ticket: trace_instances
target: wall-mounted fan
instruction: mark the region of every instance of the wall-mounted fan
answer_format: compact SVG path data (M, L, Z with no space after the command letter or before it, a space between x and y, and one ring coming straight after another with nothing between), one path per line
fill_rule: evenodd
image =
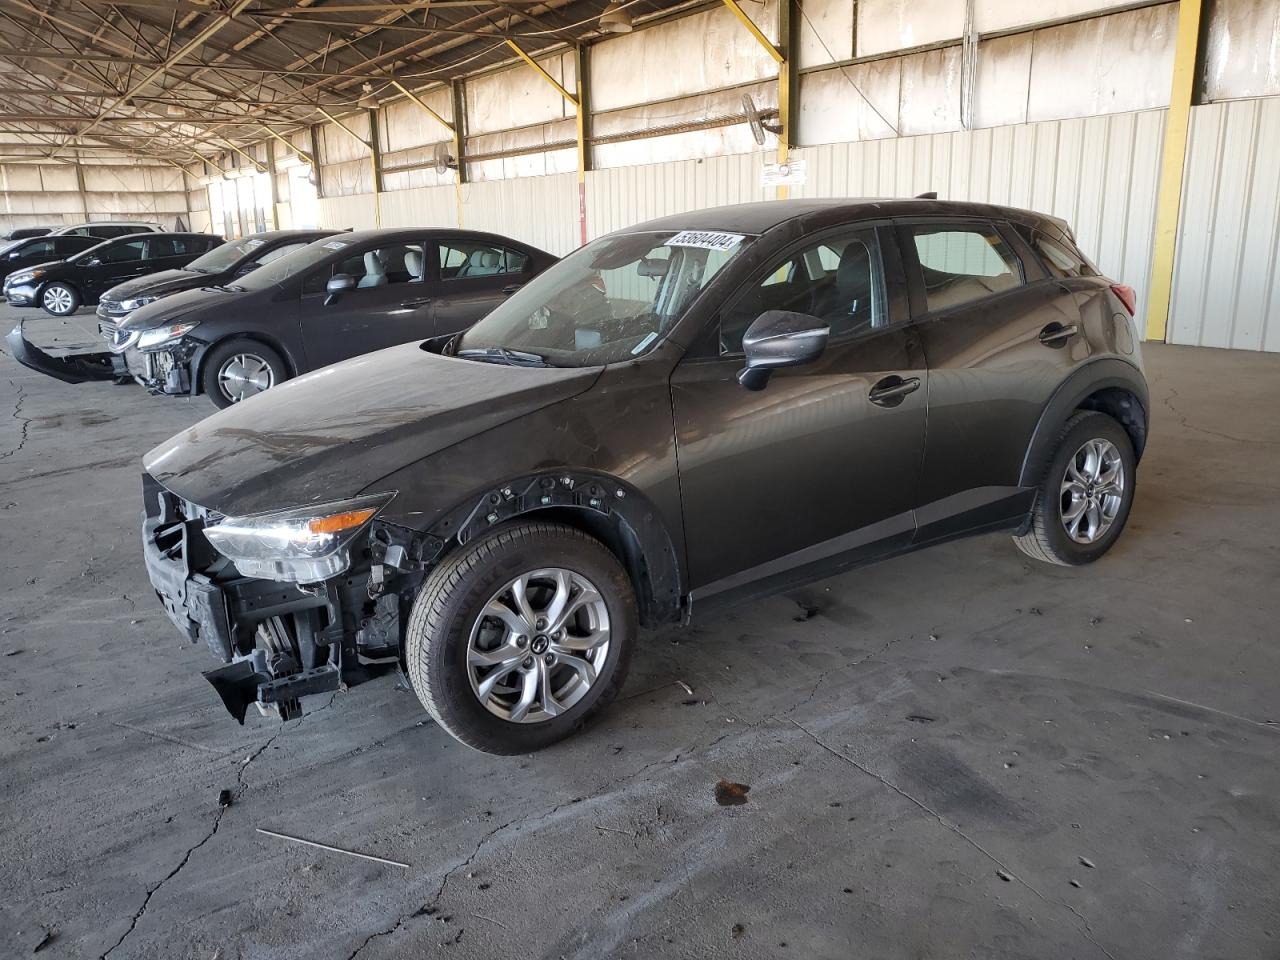
M437 174L442 175L446 173L451 169L456 169L457 165L456 159L450 154L448 144L444 142L436 143L433 153L433 157L434 167Z
M749 94L744 94L742 98L743 109L747 123L750 127L753 137L757 144L764 145L766 141L766 133L777 135L782 132L782 125L778 119L779 113L777 109L762 109L758 108Z

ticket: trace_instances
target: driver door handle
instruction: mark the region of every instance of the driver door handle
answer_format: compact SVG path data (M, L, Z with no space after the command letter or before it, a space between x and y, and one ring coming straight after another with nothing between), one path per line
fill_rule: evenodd
M516 283L505 286L501 289L501 293L509 295L515 292L523 286L523 283Z
M919 389L921 385L920 379L914 377L905 379L896 375L890 375L877 382L872 388L869 394L869 398L871 402L883 407L893 407L901 403L905 397Z
M1040 331L1038 339L1040 343L1051 346L1059 344L1078 333L1078 326L1074 324L1064 325L1055 322L1049 324Z
M432 303L432 298L421 298L419 299L414 299L401 302L400 306L407 308L417 307L426 305Z

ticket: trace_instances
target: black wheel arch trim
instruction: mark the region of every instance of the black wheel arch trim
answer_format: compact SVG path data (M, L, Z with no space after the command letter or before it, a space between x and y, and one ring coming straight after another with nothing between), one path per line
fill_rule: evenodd
M598 537L619 559L636 589L641 621L646 626L679 620L684 592L683 571L672 539L655 507L632 485L604 473L580 469L558 469L512 478L473 495L441 515L423 532L388 520L375 522L369 542L372 562L386 563L403 571L426 571L435 566L450 548L466 544L482 533L517 518L559 520Z
M1023 460L1019 478L1019 486L1036 486L1039 482L1041 469L1053 453L1052 446L1062 425L1079 409L1087 409L1090 398L1106 390L1123 390L1135 398L1140 408L1142 422L1136 435L1127 423L1123 425L1134 441L1135 460L1141 459L1149 424L1150 403L1148 386L1140 369L1128 361L1108 356L1087 362L1061 383L1042 411Z

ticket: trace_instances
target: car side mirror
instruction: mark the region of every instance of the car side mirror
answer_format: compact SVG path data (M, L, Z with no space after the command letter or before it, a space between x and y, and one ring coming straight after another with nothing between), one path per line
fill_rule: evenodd
M335 302L342 293L355 289L356 285L355 278L348 274L339 273L331 276L326 285L327 296L323 304L327 306Z
M790 311L770 310L764 312L750 325L742 340L747 365L738 373L739 383L748 390L763 390L774 369L807 364L817 359L825 349L829 333L829 323L815 316Z
M86 266L97 266L102 265L101 259L96 257L91 259L87 262Z

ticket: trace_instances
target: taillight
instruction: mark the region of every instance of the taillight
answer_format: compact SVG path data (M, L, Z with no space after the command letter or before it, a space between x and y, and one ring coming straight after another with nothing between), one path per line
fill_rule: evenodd
M1136 316L1136 292L1132 287L1122 284L1114 284L1109 287L1121 302L1131 317Z

